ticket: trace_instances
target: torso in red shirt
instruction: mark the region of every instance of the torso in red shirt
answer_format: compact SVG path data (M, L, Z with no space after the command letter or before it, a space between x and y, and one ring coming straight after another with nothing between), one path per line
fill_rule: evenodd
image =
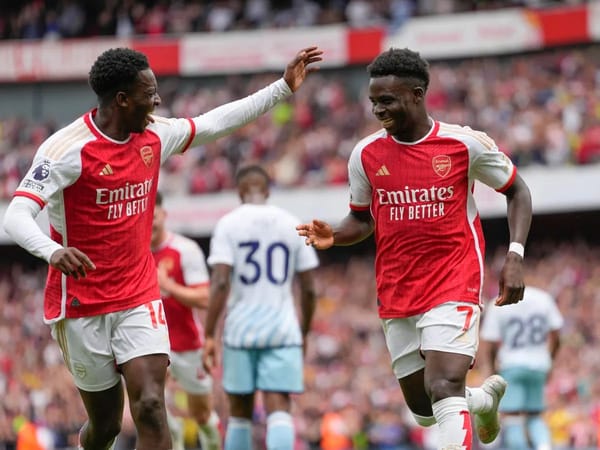
M161 267L166 271L168 276L180 285L191 286L208 285L209 277L203 253L195 242L177 234L169 233L164 243L158 248L153 251L156 267ZM179 352L195 350L201 348L203 344L203 331L201 325L197 322L193 309L183 304L171 296L162 295L166 320L168 325L170 341L172 351Z
M44 320L51 323L65 317L72 318L102 314L131 308L160 298L156 275L156 268L150 250L151 228L160 163L171 154L184 151L195 129L187 119L158 119L142 133L133 133L126 142L117 142L102 134L93 123L91 112L54 134L40 146L35 156L32 167L14 194L31 198L43 207L47 204L52 239L67 247L75 247L87 254L97 268L83 278L68 277L50 266L45 295Z
M483 276L484 242L480 221L473 197L473 182L477 179L500 191L509 187L516 173L514 166L486 134L463 127L434 122L430 131L423 139L413 143L398 142L383 130L364 139L355 147L349 162L351 208L357 210L370 210L375 220L375 235L377 248L376 272L379 314L383 318L407 317L425 312L437 305L449 301L479 303Z

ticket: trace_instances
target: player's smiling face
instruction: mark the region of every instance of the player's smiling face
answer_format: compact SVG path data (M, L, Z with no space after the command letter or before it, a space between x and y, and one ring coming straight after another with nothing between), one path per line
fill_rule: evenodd
M161 101L157 91L157 81L153 72L150 68L139 72L137 80L133 86L127 94L127 121L131 132L142 132L149 123L153 121L150 116L155 107L159 106Z
M423 102L424 90L416 85L409 79L400 78L394 75L386 75L388 76L374 77L370 79L369 88L369 96L372 106L372 112L389 134L401 140L410 140L405 137L411 135L411 131L414 127L416 121L420 115Z

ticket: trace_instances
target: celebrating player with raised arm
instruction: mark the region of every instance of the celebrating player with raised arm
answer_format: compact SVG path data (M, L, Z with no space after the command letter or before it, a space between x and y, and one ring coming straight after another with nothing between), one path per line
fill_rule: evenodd
M374 231L377 248L375 264L379 313L391 358L394 373L399 382L409 407L419 424L427 426L437 422L440 428L439 449L472 449L470 410L474 414L479 439L486 443L493 441L499 432L497 409L507 383L496 374L487 379L481 388L469 389L465 399L465 378L477 350L484 257L483 233L473 196L473 183L478 179L507 197L511 246L502 272L498 305L514 303L522 299L524 288L522 270L523 246L528 235L531 218L531 202L528 188L509 159L485 133L462 126L442 123L429 116L424 104L429 81L428 65L419 54L408 49L390 49L377 57L367 69L370 75L369 94L373 113L383 126L381 130L361 140L355 147L349 159L350 213L335 228L319 220L298 227L298 232L312 246L322 250L335 245L349 245L364 239Z
M316 69L322 53L317 47L308 47L298 52L287 66L282 78L248 97L223 105L197 117L170 119L154 116L153 111L160 103L157 81L145 55L127 48L110 49L100 55L91 68L89 82L98 99L98 107L53 134L38 149L31 168L18 187L5 215L4 228L18 244L50 264L45 294L44 319L51 327L86 408L89 420L80 432L80 445L86 450L111 449L120 430L124 398L123 375L137 434L137 450L170 450L171 443L165 415L164 391L169 349L169 340L150 243L152 221L160 164L173 154L181 153L191 146L212 141L231 132L258 117L300 87L307 75ZM34 219L46 205L49 213L50 238L41 230Z

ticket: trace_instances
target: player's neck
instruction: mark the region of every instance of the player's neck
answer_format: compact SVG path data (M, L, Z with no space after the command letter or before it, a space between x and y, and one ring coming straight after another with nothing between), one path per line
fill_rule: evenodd
M122 129L121 120L115 120L116 116L113 111L110 110L110 107L103 106L99 106L95 115L93 115L92 119L100 131L107 136L118 141L124 141L128 139L130 134L129 130Z

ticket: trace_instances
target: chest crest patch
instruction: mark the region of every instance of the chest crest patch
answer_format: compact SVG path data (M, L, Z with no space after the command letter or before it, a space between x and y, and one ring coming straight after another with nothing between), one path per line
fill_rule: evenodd
M154 157L152 148L149 146L145 146L140 149L140 155L143 161L147 167L151 167L153 162Z
M451 170L451 158L446 155L438 155L432 158L432 166L435 173L442 178L447 176Z

